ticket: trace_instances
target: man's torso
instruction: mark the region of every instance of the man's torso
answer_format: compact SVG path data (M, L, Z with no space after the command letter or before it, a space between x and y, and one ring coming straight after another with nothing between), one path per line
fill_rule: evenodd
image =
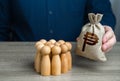
M11 12L12 18L11 16L12 22L11 30L15 33L12 35L18 38L12 38L15 40L38 40L42 38L47 39L52 39L52 38L57 40L62 39L72 41L77 39L75 38L79 35L82 25L83 27L84 19L86 0L12 0L11 4L9 4L13 6L11 8Z

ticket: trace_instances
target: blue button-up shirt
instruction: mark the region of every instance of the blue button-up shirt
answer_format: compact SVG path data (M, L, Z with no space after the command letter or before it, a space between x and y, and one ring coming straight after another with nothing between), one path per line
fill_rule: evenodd
M104 14L104 16L101 23L104 25L108 25L112 27L114 27L115 23L115 19L111 9L111 6L109 0L0 0L0 40L6 40L25 41L34 41L42 39L47 39L47 40L51 39L55 39L57 40L62 39L68 41L75 41L77 37L80 34L82 26L86 23L88 22L87 14L91 12L96 13L100 13Z

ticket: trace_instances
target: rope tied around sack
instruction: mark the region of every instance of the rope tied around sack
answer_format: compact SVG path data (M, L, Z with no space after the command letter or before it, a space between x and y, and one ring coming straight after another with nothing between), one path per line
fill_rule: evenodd
M104 14L98 14L100 13L95 14L93 13L89 13L88 16L90 23L91 26L89 27L93 27L93 34L95 32L94 29L96 26L99 30L100 29L98 25L98 22L99 24L102 19L103 15Z
M95 24L95 25L99 23L100 23L101 19L102 21L103 14L96 13L98 14L95 15L94 13L89 13L88 16L89 20L91 24Z

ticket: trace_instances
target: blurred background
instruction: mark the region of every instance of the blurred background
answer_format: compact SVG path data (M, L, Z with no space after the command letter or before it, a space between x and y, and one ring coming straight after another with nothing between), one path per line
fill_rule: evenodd
M110 0L111 2L113 11L116 17L117 21L115 29L115 33L117 38L117 41L120 41L120 0Z

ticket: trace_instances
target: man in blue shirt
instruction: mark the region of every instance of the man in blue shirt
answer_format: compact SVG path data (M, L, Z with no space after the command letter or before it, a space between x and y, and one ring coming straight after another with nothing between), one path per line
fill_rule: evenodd
M109 1L110 0L51 0L53 1L49 0L0 0L0 41L36 41L43 38L47 40L51 39L55 39L57 40L62 39L68 41L75 41L78 36L79 36L82 26L88 22L88 13L92 12L93 13L100 13L104 14L104 16L101 22L105 27L106 33L103 38L103 51L107 51L112 48L113 45L115 44L116 40L113 30L115 25L115 18L112 12L111 5Z

